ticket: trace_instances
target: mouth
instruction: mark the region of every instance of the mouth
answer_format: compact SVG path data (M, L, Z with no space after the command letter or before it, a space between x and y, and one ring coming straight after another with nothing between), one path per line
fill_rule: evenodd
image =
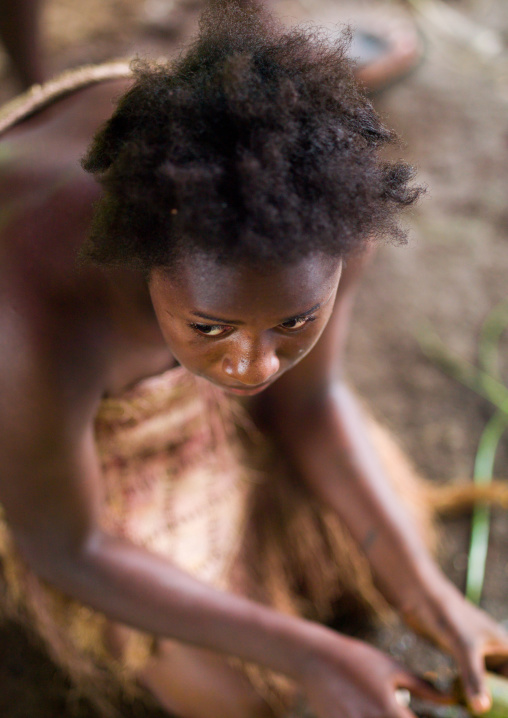
M246 389L239 389L232 387L222 387L225 392L235 395L240 396L252 396L262 392L270 384L266 384L256 388Z
M259 385L252 387L244 387L230 386L216 383L216 387L217 386L227 393L239 396L252 396L260 393L273 383L273 379L272 379Z

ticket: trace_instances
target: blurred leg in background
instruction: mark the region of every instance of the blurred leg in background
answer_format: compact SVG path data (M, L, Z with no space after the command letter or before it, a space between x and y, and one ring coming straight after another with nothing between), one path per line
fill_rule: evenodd
M0 38L11 60L16 77L22 87L26 88L35 83L41 83L44 79L44 66L40 32L41 0L0 0Z

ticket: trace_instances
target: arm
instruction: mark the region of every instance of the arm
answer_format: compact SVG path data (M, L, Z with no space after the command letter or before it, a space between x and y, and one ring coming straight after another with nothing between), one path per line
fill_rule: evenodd
M483 674L483 656L508 656L508 641L504 633L484 614L468 604L439 570L394 493L369 440L357 402L342 380L341 371L345 340L357 281L367 257L352 260L343 275L332 317L317 345L308 356L261 396L256 411L269 425L304 480L317 495L337 513L368 557L378 587L411 626L430 637L455 656L462 674L467 696L479 712L489 705Z
M52 346L50 327L39 313L35 327L28 327L18 319L27 309L14 301L1 313L3 345L0 355L0 414L4 429L0 436L0 497L17 544L34 571L66 593L103 612L112 619L161 636L170 637L267 666L298 681L320 718L337 718L353 714L351 692L358 715L367 718L381 707L385 714L402 716L402 708L395 703L394 687L403 686L432 697L437 697L417 680L375 649L307 621L283 615L245 599L216 591L189 576L160 557L100 530L101 478L93 440L92 421L101 392L96 377L103 373L99 350L87 353L78 341L85 328ZM365 660L376 666L376 680L363 677Z

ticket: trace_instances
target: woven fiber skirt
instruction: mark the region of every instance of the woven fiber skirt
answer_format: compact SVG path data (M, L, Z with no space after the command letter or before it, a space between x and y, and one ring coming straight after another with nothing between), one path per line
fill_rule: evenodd
M384 605L371 580L367 563L338 519L310 496L269 442L251 424L238 402L181 368L144 381L118 399L104 399L96 420L96 442L102 465L104 481L104 500L101 520L104 529L154 551L214 587L244 595L282 611L324 622L338 607L355 605L365 611L381 611ZM21 617L40 635L53 659L62 666L79 690L103 705L118 686L134 690L137 674L156 648L157 638L131 630L121 661L109 654L106 638L108 622L104 616L64 596L36 577L18 554L6 523L0 522L0 553L7 590L5 615ZM385 431L368 418L372 438L400 495L409 505L424 533L429 529L429 513L413 469ZM257 687L265 681L273 693L273 680L260 673L252 680Z

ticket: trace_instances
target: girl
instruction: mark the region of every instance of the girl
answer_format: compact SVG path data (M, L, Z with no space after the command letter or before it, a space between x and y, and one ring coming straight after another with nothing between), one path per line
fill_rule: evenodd
M409 716L411 711L396 700L398 687L437 701L444 697L375 648L309 620L319 595L308 578L317 562L315 588L334 572L336 527L327 531L328 516L346 528L368 561L378 590L409 624L448 651L456 661L471 708L481 714L491 703L484 681L484 660L501 665L508 657L508 638L487 615L468 604L432 561L412 518L400 505L370 441L357 404L340 377L340 366L355 284L371 245L380 238L404 239L396 220L399 210L415 201L421 191L409 185L413 171L404 163L383 161L379 150L394 139L355 84L342 41L333 47L313 30L283 30L259 9L223 0L204 13L199 38L172 65L137 64L133 80L124 66L103 69L5 112L0 157L2 304L0 496L13 543L3 550L8 580L38 612L46 591L33 576L80 603L79 618L88 606L108 619L100 624L106 649L127 665L131 628L156 637L148 658L136 666L136 676L166 708L179 715L208 718L275 715L298 688L319 718ZM210 384L239 402L276 445L293 471L278 506L268 499L278 486L228 478L237 456L221 453L238 440L213 428L224 403L203 389ZM184 382L184 369L200 379L189 390L203 409L191 429L203 451L203 424L210 424L218 460L204 472L206 492L168 466L175 442L168 431ZM259 538L270 524L277 539L281 506L289 525L301 510L312 510L321 544L294 530L277 565L286 568L307 538L306 555L291 571L267 582L261 559L271 555ZM197 529L182 546L172 539L201 513L215 517L196 548ZM56 611L40 619L56 653L59 648ZM166 510L162 525L148 539L140 526L158 522L158 503ZM215 546L204 569L197 558L203 547ZM322 600L324 613L338 596L338 587ZM145 432L134 453L132 426ZM391 469L401 463L390 445ZM123 96L109 121L111 100ZM196 466L187 454L180 466Z

